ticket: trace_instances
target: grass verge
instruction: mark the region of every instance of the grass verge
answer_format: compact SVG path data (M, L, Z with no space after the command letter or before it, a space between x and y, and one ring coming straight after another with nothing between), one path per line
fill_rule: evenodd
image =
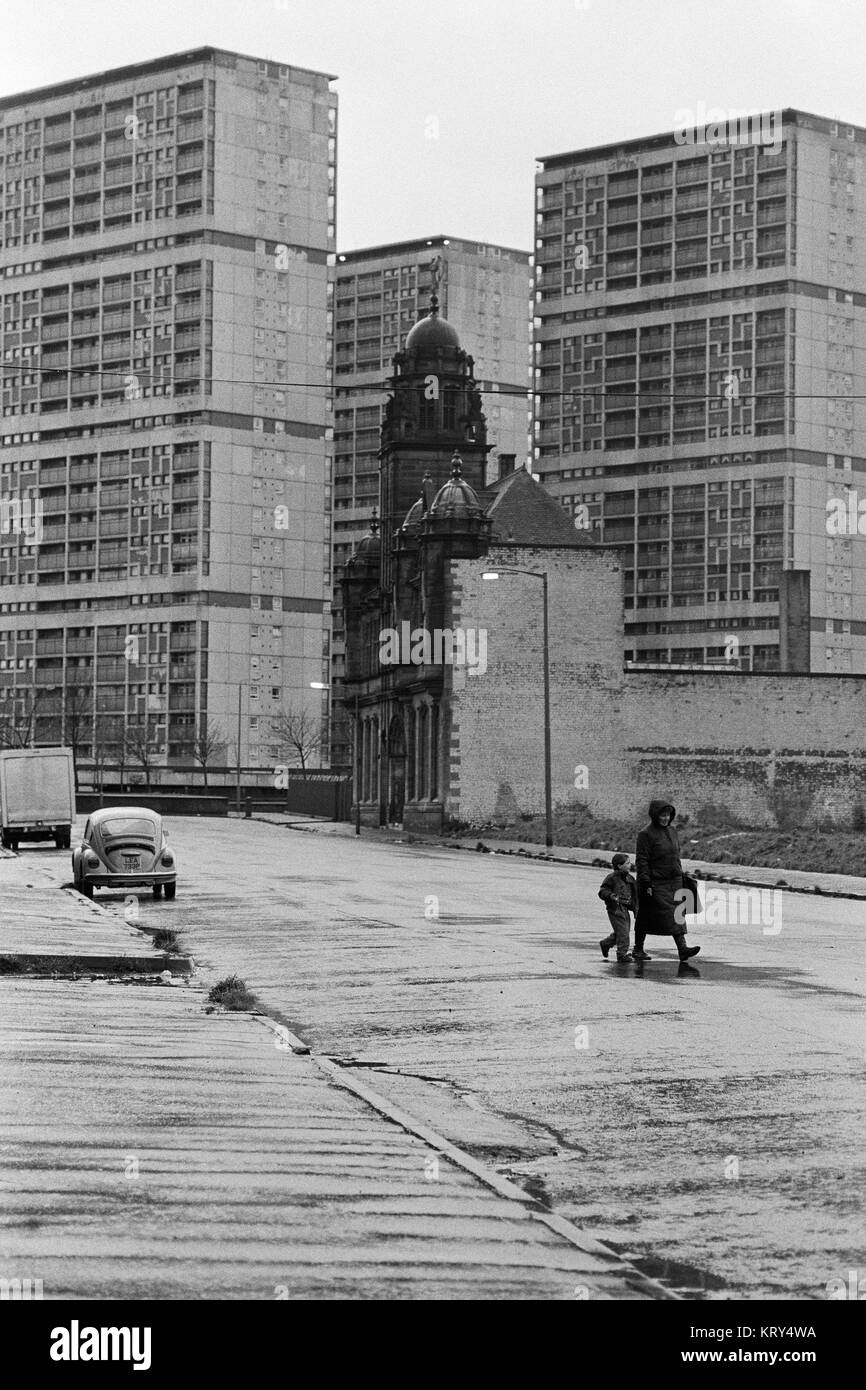
M853 829L794 826L786 828L751 827L708 808L690 817L678 815L676 822L684 858L749 866L845 874L862 874L866 835ZM596 848L609 854L622 850L634 855L636 835L648 822L643 815L632 821L595 817L584 807L559 807L554 816L554 845L562 847ZM518 817L508 823L459 825L455 833L462 838L507 839L544 845L545 827L543 816Z

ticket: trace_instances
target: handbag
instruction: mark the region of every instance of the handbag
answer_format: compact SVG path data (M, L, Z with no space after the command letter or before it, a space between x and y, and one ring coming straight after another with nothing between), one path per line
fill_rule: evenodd
M685 915L697 915L702 912L703 906L700 895L700 888L699 881L690 874L683 872L682 876L683 888L690 896L686 900Z

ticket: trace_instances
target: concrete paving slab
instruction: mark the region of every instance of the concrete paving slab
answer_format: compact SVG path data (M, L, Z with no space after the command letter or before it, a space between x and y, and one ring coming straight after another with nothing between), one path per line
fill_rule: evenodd
M123 1299L428 1298L647 1299L655 1287L616 1257L591 1253L552 1229L532 1202L504 1199L423 1140L409 1134L321 1072L314 1059L276 1047L273 1032L249 1015L204 1012L204 993L196 988L8 977L0 982L0 1120L3 1159L0 1276L43 1280L44 1298Z

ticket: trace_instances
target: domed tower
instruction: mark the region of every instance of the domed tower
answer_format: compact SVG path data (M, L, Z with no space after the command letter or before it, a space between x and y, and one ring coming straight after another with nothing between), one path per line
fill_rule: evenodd
M407 336L404 350L395 354L381 435L380 460L380 509L384 534L382 574L383 587L390 591L394 579L393 554L395 536L417 499L424 494L425 475L429 474L434 491L446 484L454 451L461 452L465 480L476 492L484 489L485 461L489 448L480 392L474 380L474 360L461 347L456 329L439 314L438 295L431 294L430 313L418 322Z
M420 524L421 571L423 578L423 599L427 625L431 628L444 628L450 625L446 620L446 608L450 600L445 579L445 559L476 558L487 551L491 524L475 490L463 475L463 459L455 448L451 461L449 480L442 486L426 512Z

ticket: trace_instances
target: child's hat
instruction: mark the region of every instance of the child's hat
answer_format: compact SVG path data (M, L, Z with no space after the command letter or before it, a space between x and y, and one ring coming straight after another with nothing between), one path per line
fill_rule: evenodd
M611 860L612 867L616 868L623 864L628 864L630 857L627 853L615 853Z

